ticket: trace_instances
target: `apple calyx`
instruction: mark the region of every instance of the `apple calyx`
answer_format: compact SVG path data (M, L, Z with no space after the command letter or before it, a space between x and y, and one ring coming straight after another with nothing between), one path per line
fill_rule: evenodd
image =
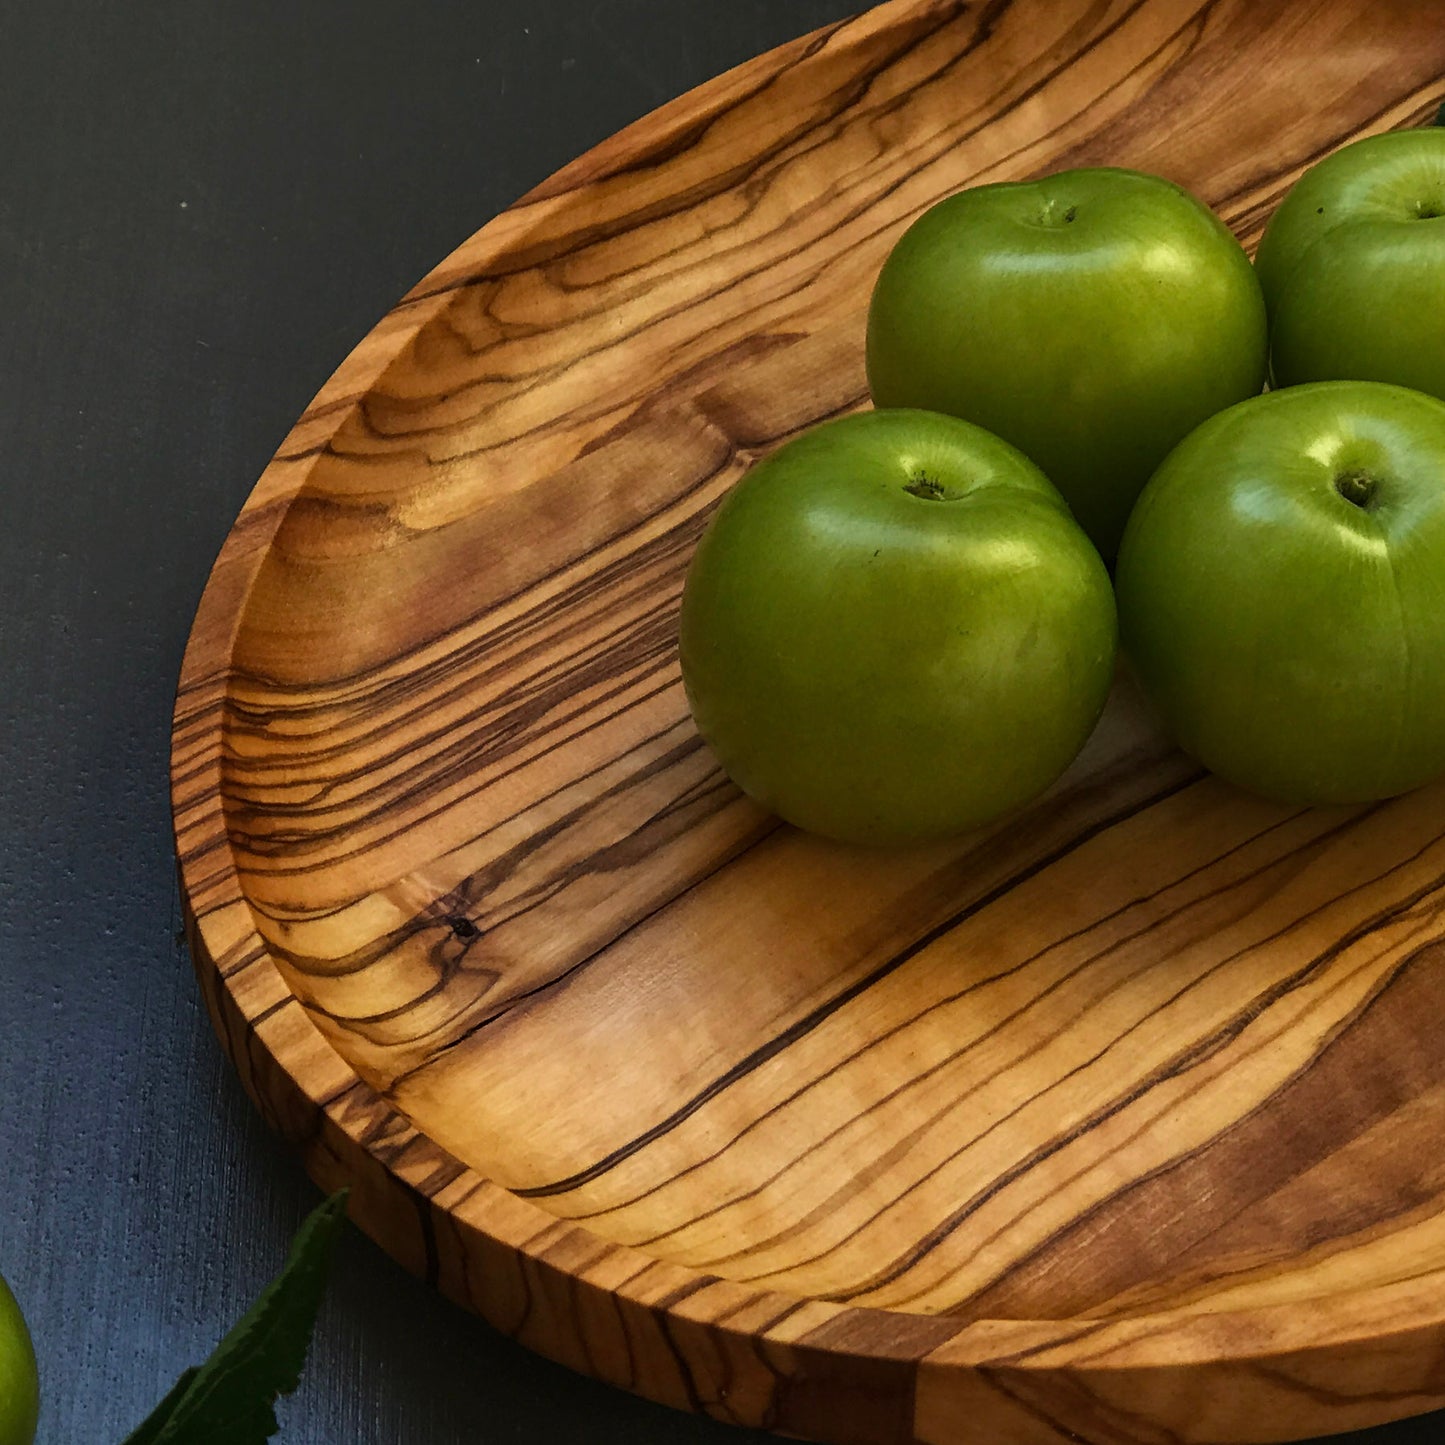
M1356 470L1342 474L1335 479L1335 489L1346 501L1363 510L1370 510L1376 495L1378 484L1377 479L1365 471Z
M914 496L927 500L940 501L957 500L963 494L946 487L940 482L925 474L921 474L904 485L903 490Z

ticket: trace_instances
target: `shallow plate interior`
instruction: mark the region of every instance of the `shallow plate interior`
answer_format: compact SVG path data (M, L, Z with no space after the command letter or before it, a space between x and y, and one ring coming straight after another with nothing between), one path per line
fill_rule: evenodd
M678 679L674 630L683 572L708 512L753 459L812 422L866 404L861 341L871 276L908 219L958 186L1080 164L1124 164L1168 174L1214 203L1247 241L1300 165L1350 132L1420 119L1440 63L1408 40L1411 6L1337 9L1307 43L1268 6L1063 6L917 7L863 65L846 41L823 36L806 64L717 87L708 116L643 155L591 156L498 222L480 267L410 301L431 318L342 418L281 457L299 475L239 609L225 690L223 804L247 903L274 960L338 1053L426 1137L540 1208L660 1259L771 1290L917 1313L1037 1320L1297 1300L1400 1278L1445 1258L1437 1123L1445 1078L1445 993L1438 985L1445 793L1338 813L1266 805L1205 777L1158 736L1123 677L1096 738L1049 798L993 831L927 850L883 854L826 845L778 825L733 790L694 733ZM1342 133L1301 112L1300 94L1330 95ZM1084 24L1097 34L1081 61L1070 46Z

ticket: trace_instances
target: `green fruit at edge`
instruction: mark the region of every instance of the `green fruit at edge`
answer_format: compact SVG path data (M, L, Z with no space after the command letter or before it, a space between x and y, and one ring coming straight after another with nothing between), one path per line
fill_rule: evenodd
M32 1445L38 1416L39 1389L36 1362L29 1333L16 1301L4 1280L0 1278L0 1445Z
M1344 146L1304 173L1270 220L1255 261L1271 316L1271 366L1279 386L1329 379L1372 380L1411 387L1445 399L1445 126L1375 135Z
M1205 423L1172 453L1140 498L1121 546L1116 579L1122 646L1178 743L1215 773L1257 794L1306 805L1360 803L1400 794L1445 773L1445 404L1419 392L1377 383L1345 381L1290 387L1244 402Z
M1112 561L1133 502L1165 455L1205 418L1261 390L1266 374L1267 329L1263 296L1247 257L1227 227L1194 196L1165 179L1132 171L1100 168L1068 171L1033 182L982 185L959 193L932 207L909 228L888 257L876 283L868 317L867 370L875 404L945 411L985 427L1026 453L1058 488L1106 561Z

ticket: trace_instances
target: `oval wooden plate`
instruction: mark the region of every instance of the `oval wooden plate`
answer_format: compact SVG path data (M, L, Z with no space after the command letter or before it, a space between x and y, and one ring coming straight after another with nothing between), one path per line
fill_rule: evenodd
M402 300L329 381L259 481L214 567L186 654L173 733L174 820L196 962L217 1025L253 1097L323 1184L353 1183L355 1218L391 1252L525 1344L607 1381L720 1418L836 1442L1266 1441L1349 1429L1445 1404L1445 788L1350 812L1282 808L1232 792L1168 748L1121 684L1086 754L1044 802L985 835L896 855L831 847L776 824L730 787L693 731L678 678L674 631L683 569L710 509L753 459L817 420L866 404L861 342L871 279L908 219L961 185L1095 163L1163 172L1213 203L1248 244L1301 168L1356 133L1422 122L1441 98L1445 29L1418 0L1141 0L908 0L783 47L704 86L588 153L482 230Z

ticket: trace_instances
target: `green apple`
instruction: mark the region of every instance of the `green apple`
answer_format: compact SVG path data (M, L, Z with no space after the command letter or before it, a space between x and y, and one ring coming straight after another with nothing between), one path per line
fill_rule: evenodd
M28 1330L14 1297L4 1280L0 1277L0 1445L30 1445L34 1437L38 1413L38 1382L36 1362Z
M699 543L686 578L680 625L681 671L697 726L732 779L755 799L803 829L850 842L896 844L949 835L991 820L1046 790L1077 754L1099 716L1112 679L1117 627L1109 575L1057 491L1020 452L958 418L898 409L851 415L801 434L753 468L725 498Z
M1445 399L1445 128L1431 127L1376 135L1345 146L1306 171L1271 218L1257 253L1256 265L1271 316L1271 362L1274 381L1281 386L1326 379L1374 380L1409 386Z
M1309 804L1364 802L1404 792L1445 772L1445 403L1412 390L1370 382L1325 382L1284 389L1244 402L1203 424L1172 453L1141 495L1123 540L1116 576L1121 636L1126 654L1180 745L1218 775L1262 795Z
M1106 560L1112 560L1132 504L1169 449L1209 416L1261 390L1265 380L1267 331L1263 298L1248 259L1223 222L1188 192L1162 178L1121 169L1083 169L1031 182L982 185L948 197L916 220L888 256L873 291L867 329L867 376L876 405L926 407L979 423L1024 451L1058 487Z

